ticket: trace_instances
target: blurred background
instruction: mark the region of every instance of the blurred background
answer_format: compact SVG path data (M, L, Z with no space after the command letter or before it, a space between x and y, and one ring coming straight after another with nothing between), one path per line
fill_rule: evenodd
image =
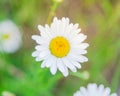
M87 56L89 60L87 63L82 64L82 69L79 70L79 72L83 72L84 70L88 71L90 75L89 79L81 78L74 76L70 75L66 78L62 76L59 71L55 76L51 75L48 68L40 69L40 62L36 62L35 59L31 55L34 50L34 46L37 44L30 38L34 34L40 34L37 28L38 24L43 25L47 23L47 19L50 12L51 6L53 6L53 0L0 0L0 23L8 19L13 21L17 25L21 32L22 36L22 45L19 50L14 53L7 53L1 52L0 55L0 96L6 91L15 94L13 95L3 95L6 96L72 96L75 91L79 89L80 86L85 86L89 83L93 83L102 84L111 88L112 92L118 92L119 96L120 86L120 0L64 0L58 4L54 14L60 19L63 17L69 17L71 22L75 23L79 23L81 30L82 28L82 33L86 34L88 37L86 41L90 44L88 51Z

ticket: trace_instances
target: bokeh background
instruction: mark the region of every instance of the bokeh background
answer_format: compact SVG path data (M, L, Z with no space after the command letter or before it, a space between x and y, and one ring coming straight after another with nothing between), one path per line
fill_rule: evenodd
M37 28L38 24L43 25L47 23L47 19L50 12L51 7L53 4L52 0L0 0L0 22L4 21L4 20L8 19L12 20L16 24L17 24L22 33L23 41L22 46L16 53L10 54L5 53L4 56L0 54L0 96L2 96L2 92L7 91L12 93L18 96L72 96L75 91L79 89L80 86L85 86L89 83L93 83L102 84L111 88L112 92L118 92L119 96L120 86L120 0L64 0L58 4L57 8L55 11L55 15L59 18L65 17L69 17L71 22L75 23L79 23L81 30L82 28L82 33L86 34L88 37L86 41L90 44L88 51L87 56L89 60L87 63L82 64L82 69L79 70L79 72L83 72L84 70L88 71L90 75L89 79L81 78L74 76L70 75L66 78L62 76L59 71L55 76L51 75L48 68L40 69L40 62L36 62L35 59L31 55L34 50L35 42L30 38L34 34L40 34Z

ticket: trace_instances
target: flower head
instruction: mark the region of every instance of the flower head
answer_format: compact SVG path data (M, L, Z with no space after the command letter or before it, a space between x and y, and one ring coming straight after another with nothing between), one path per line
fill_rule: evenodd
M2 94L2 96L16 96L16 95L12 93L7 91L3 91Z
M80 86L80 91L79 89L76 93L75 92L73 96L117 96L117 94L116 93L110 94L110 88L106 87L108 88L104 88L104 85L100 84L102 85L97 86L97 84L88 84L87 88L81 87Z
M21 36L20 32L18 28L12 21L8 20L1 22L0 25L0 51L3 51L7 53L12 53L18 50L21 44L22 40L21 41Z
M69 18L64 18L64 17L60 20L59 20L55 17L51 25L49 27L46 23L45 27L38 25L38 29L40 30L40 35L33 35L32 38L34 40L39 44L35 47L36 51L31 55L34 57L36 57L36 61L43 61L41 65L42 68L46 67L50 68L51 73L54 74L56 73L57 69L65 76L68 76L68 69L69 69L74 72L78 71L77 70L76 68L81 68L81 63L88 61L88 59L82 55L87 53L87 51L85 49L90 45L86 43L82 43L86 38L87 36L81 33L78 33L82 30L78 28L78 24L69 23Z

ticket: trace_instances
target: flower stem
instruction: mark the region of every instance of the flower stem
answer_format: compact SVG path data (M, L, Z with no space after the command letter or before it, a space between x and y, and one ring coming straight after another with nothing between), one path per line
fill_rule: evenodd
M58 0L53 0L53 4L52 5L47 19L47 22L49 25L52 19L55 14L55 12L60 2L56 1Z
M112 81L111 88L112 92L118 91L117 90L119 86L120 80L120 59L119 61L120 53L118 56L117 62L115 63L117 63L114 75Z
M89 75L88 71L83 71L85 72L75 72L77 73L70 72L70 75L78 77L85 80L89 79Z

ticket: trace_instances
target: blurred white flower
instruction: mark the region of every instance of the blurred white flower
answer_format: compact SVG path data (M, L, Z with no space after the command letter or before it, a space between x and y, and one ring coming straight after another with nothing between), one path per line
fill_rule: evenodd
M100 84L102 85L97 86L97 84L88 84L87 88L83 87L80 87L80 91L79 89L76 93L75 92L73 96L117 96L117 94L116 93L110 94L110 90L111 92L110 88L106 87L108 88L104 88L104 85Z
M7 91L3 91L2 94L2 96L16 96L16 95L12 93Z
M74 72L78 71L77 70L76 68L81 68L81 63L88 61L88 59L84 56L82 55L87 53L87 51L85 49L90 45L87 43L82 43L87 37L87 36L81 33L78 33L82 30L78 28L78 24L69 23L69 18L64 18L64 17L60 20L59 20L55 17L51 25L50 26L46 24L45 27L44 27L40 25L39 24L38 28L40 31L40 35L33 35L32 38L34 40L38 43L36 47L35 46L36 51L31 55L34 57L36 57L36 61L43 61L41 65L42 68L46 67L50 68L50 70L53 75L56 73L57 69L60 71L61 71L64 76L68 76L68 69L69 69Z
M18 28L12 21L8 20L1 22L0 25L0 51L3 51L7 53L13 53L17 51L20 47L22 42L21 34Z

